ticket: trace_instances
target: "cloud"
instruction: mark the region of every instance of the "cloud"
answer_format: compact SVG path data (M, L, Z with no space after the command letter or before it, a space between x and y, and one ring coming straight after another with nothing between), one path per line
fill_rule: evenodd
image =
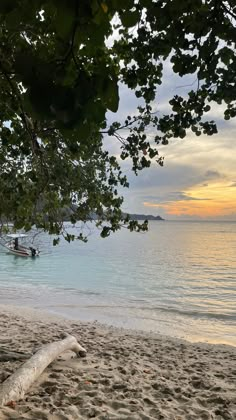
M208 178L220 178L224 176L222 175L217 171L213 170L208 170L205 172L205 176Z
M179 201L202 201L211 200L211 198L199 198L188 194L184 192L174 191L163 195L164 196L154 196L148 195L150 196L144 196L143 199L145 202L149 202L150 204L167 203Z
M218 128L218 134L211 136L204 135L197 137L190 129L184 139L171 139L168 146L158 145L159 155L165 156L164 168L154 163L151 168L141 171L137 177L131 170L131 162L127 160L121 163L122 170L127 176L131 186L128 190L120 189L121 194L125 196L124 211L135 213L144 213L148 206L165 218L208 218L212 217L221 219L236 220L236 197L233 190L236 186L236 144L235 140L236 118L226 122L223 117L225 106L211 103L211 109L206 116L206 120L215 120ZM166 62L163 83L158 89L156 99L153 104L153 108L158 111L158 116L170 111L169 100L175 93L183 96L190 90L196 86L194 74L182 79L174 74L171 68L172 64ZM121 85L119 114L115 115L109 112L109 122L116 120L124 120L126 116L135 114L138 103L137 97L124 86ZM120 152L120 142L107 137L105 146L118 157ZM153 131L150 135L156 135Z
M180 164L172 159L168 159L165 164L163 168L158 165L154 163L151 167L140 172L137 176L129 171L127 164L125 171L129 177L130 185L133 191L145 190L145 195L152 195L154 187L160 192L164 190L169 192L174 191L180 191L184 190L188 187L199 183L203 183L206 179L203 173L199 173L199 169L190 164Z

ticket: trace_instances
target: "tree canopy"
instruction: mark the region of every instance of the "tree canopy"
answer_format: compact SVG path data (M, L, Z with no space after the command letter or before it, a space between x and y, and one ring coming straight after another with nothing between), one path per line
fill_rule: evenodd
M122 212L122 198L119 194L119 186L128 187L128 181L121 171L120 160L130 159L135 174L152 163L163 165L163 159L158 153L158 144L167 144L173 138L184 138L190 129L198 136L202 134L212 135L218 131L215 122L207 117L213 103L225 105L224 118L228 120L236 116L236 91L235 82L236 58L235 51L236 29L236 6L234 0L97 0L0 0L0 215L2 222L12 221L17 229L30 229L33 225L58 235L63 232L63 208L68 212L71 223L90 220L95 213L102 237L126 224L130 230L146 229L146 225L130 220ZM192 74L196 82L185 95L180 96L176 93L170 101L170 112L165 114L156 113L155 99L163 79L163 65L170 62L173 72L182 77ZM119 89L123 85L142 100L142 105L123 121L118 120L115 114L113 124L108 124L107 112L117 113L119 109ZM113 137L120 143L120 159L112 155L104 148L104 139ZM148 137L151 130L155 137ZM67 240L74 238L68 235Z

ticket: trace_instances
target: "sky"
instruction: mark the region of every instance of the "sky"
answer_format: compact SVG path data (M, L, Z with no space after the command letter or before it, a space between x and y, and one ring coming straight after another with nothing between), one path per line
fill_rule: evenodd
M145 169L135 176L130 169L130 163L126 161L122 165L123 170L126 174L130 183L130 189L122 189L121 193L125 198L123 208L125 212L159 215L168 220L223 220L236 221L236 118L229 121L224 121L223 114L223 108L215 104L207 116L217 122L218 134L211 136L203 135L197 138L192 131L188 133L185 139L172 139L168 145L158 147L159 154L165 157L163 168L154 163L151 168ZM165 69L165 75L162 86L158 91L154 106L160 113L168 111L168 101L175 93L182 94L193 88L195 83L194 76L182 80L172 73L169 62ZM125 87L121 85L120 94L120 104L118 116L122 121L127 114L134 115L137 104L137 98ZM108 149L115 155L119 156L119 146L116 142L109 139ZM117 120L117 115L108 115L109 121ZM190 83L193 87L189 88Z

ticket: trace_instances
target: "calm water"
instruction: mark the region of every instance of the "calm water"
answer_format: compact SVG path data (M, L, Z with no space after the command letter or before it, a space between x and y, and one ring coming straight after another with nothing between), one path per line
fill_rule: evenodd
M131 234L124 230L105 240L100 239L95 231L91 231L89 242L85 244L79 242L68 244L64 241L58 247L53 247L49 238L45 235L40 235L37 239L42 250L41 257L34 259L25 259L6 254L2 248L0 255L0 303L28 306L58 313L74 319L95 320L119 326L157 332L194 341L202 341L236 344L236 223L180 222L165 222L150 222L150 232L143 234Z

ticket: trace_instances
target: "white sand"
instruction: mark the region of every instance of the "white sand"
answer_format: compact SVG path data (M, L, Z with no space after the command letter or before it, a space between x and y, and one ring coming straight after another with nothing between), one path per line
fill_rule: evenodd
M116 419L123 420L150 419L187 420L196 419L231 420L236 419L236 348L223 345L193 344L178 340L170 339L154 335L143 334L102 326L96 323L71 322L35 311L11 307L0 306L0 346L18 351L33 352L41 345L60 338L60 334L65 331L76 336L81 345L87 349L88 354L86 359L71 358L72 353L68 353L50 365L27 394L24 400L17 403L14 409L9 407L0 408L0 419L69 420L77 419L81 420L93 418L103 420ZM4 381L22 362L0 362L0 382Z

